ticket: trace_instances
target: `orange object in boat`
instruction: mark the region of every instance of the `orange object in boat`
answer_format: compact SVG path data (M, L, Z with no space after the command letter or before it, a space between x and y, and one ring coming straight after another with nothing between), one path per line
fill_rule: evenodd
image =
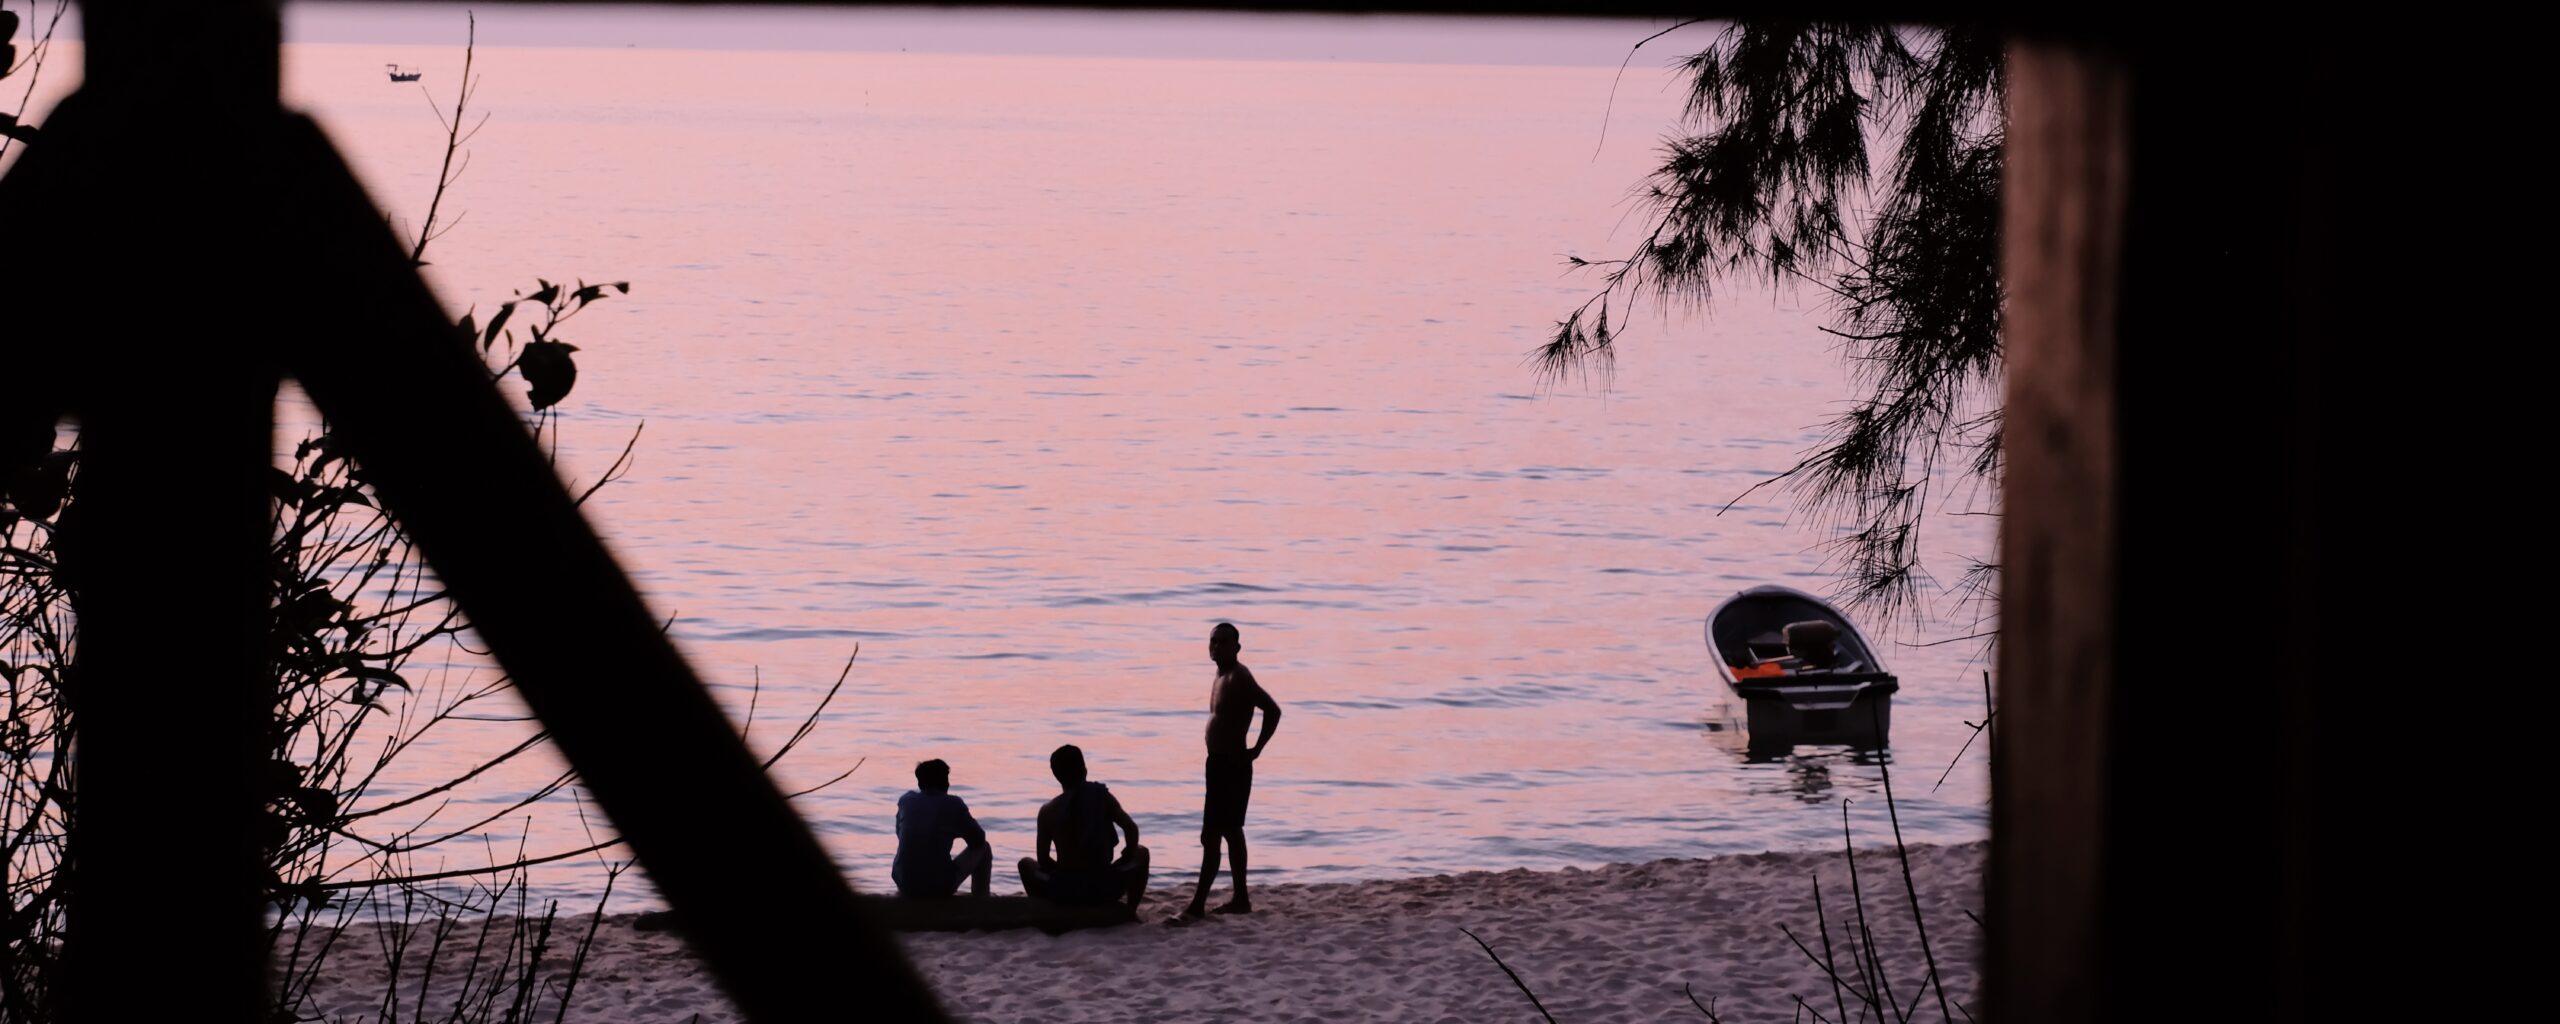
M1751 666L1729 666L1735 679L1782 676L1786 674L1785 666L1772 662Z

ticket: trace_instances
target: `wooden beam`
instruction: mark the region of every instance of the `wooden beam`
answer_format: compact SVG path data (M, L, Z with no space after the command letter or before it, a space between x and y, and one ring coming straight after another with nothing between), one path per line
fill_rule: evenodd
M2009 1021L2087 1020L2102 991L2097 966L2106 824L2107 711L2115 679L2117 567L2117 301L2129 170L2130 67L2122 60L2058 42L2027 39L2011 45L2004 209L2004 269L2008 290L2002 609L1997 744L1995 751L1986 1019Z
M889 934L862 911L840 870L743 742L583 515L470 344L448 318L348 168L314 123L296 117L278 143L288 259L272 270L299 283L313 316L281 330L286 370L302 384L542 723L674 911L688 940L750 1021L773 1022L841 1016L920 1022L945 1020L932 993Z
M2376 408L2377 402L2344 403L2328 368L2349 359L2335 242L2376 220L2332 181L2368 116L2340 98L2350 46L2318 26L2241 22L2106 36L2023 36L2011 44L2004 264L2010 294L1999 750L1995 751L1986 1020L2138 1021L2195 1014L2276 1022L2330 1018L2323 1004L2366 980L2336 977L2344 932L2323 920L2319 867L2351 842L2320 804L2340 787L2333 715L2362 608L2324 576L2343 564L2337 524L2370 498L2334 466L2342 448L2332 408Z
M261 814L273 696L267 661L269 497L276 362L230 316L248 295L274 294L250 263L221 254L259 250L265 227L242 197L258 187L264 139L277 111L276 20L272 0L98 0L82 4L87 41L82 90L58 108L12 174L3 218L37 236L15 243L35 252L24 286L24 347L54 347L46 387L82 425L76 496L59 518L55 547L77 621L73 674L63 688L75 714L64 910L67 931L55 1011L66 1022L193 1020L246 1023L265 1019Z

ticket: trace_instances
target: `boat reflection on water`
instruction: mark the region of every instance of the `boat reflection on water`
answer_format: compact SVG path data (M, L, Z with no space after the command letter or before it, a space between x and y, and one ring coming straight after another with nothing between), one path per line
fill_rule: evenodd
M1880 792L1878 776L1870 772L1851 772L1835 776L1833 769L1839 766L1868 767L1890 764L1890 747L1866 743L1808 743L1783 733L1757 737L1747 729L1747 711L1736 702L1727 700L1713 708L1702 725L1709 742L1767 782L1756 782L1749 788L1754 794L1783 795L1807 804L1825 804L1836 800L1835 785L1860 793ZM1778 766L1786 773L1784 786L1775 785L1763 766Z

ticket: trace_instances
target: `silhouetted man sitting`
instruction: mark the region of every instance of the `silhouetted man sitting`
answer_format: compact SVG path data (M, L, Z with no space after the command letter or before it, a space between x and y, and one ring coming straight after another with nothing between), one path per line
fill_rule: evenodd
M1132 916L1144 898L1150 854L1139 842L1139 828L1102 783L1088 781L1086 763L1079 747L1065 744L1050 757L1053 775L1063 787L1061 795L1048 801L1038 812L1035 856L1021 859L1018 867L1025 893L1063 904L1095 905L1125 902ZM1115 827L1126 834L1126 847L1116 860L1112 853L1118 842Z
M896 820L897 849L892 866L893 882L902 898L947 898L955 893L962 878L971 880L973 896L989 895L993 853L983 830L961 799L949 793L949 767L943 760L935 759L919 763L914 770L919 789L905 794L899 799ZM964 840L967 846L955 857L949 852L953 840Z

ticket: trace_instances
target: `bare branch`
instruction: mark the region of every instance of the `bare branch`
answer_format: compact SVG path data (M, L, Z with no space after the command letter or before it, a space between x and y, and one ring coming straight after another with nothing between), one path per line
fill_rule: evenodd
M1470 930L1461 927L1462 932L1477 943L1530 1001L1544 1019L1550 1024L1556 1024L1555 1019L1545 1008L1536 995L1520 976L1504 962L1488 943Z

